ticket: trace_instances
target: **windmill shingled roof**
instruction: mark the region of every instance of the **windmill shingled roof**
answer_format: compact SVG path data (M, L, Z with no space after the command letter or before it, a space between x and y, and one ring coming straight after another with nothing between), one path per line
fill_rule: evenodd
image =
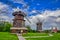
M15 11L15 13L14 11L12 15L14 16L18 14L25 16L27 15L23 12L21 11Z

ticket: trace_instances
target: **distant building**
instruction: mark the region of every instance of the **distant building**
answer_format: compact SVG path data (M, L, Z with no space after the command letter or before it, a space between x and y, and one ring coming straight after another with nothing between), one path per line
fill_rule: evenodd
M42 22L38 22L37 25L37 31L41 32L42 30Z
M56 33L58 31L57 27L53 27L52 32Z

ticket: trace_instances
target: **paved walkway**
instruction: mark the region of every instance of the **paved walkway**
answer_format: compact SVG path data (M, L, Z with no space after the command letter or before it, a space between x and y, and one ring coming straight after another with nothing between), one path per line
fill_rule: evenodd
M25 40L25 38L20 35L22 34L17 34L19 40Z

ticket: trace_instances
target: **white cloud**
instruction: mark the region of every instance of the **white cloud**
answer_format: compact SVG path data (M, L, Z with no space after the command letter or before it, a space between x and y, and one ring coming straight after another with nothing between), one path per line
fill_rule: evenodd
M20 11L19 7L13 9L14 12L19 11Z
M27 13L30 6L29 7L29 3L28 3L23 0L10 0L13 1L15 3L22 4L22 6L20 10L21 10Z
M24 0L10 0L13 1L14 3L18 3L23 4L25 3Z
M1 16L0 17L0 18L4 18L7 19L9 17L7 16L3 16L5 15Z
M49 29L51 27L55 26L59 28L60 28L60 25L56 23L58 21L59 23L60 19L58 16L60 16L60 10L50 11L52 10L46 10L41 14L39 14L35 16L29 16L32 18L28 19L33 23L30 24L32 29L34 29L35 28L36 30L36 23L38 22L37 18L41 19L39 20L43 22L43 29ZM59 26L58 27L58 25L59 25Z
M11 19L13 19L8 16L11 15L11 10L8 8L11 8L7 5L1 2L0 3L0 21L11 21Z
M6 21L10 22L11 18L7 16L3 16L5 15L1 16L0 17L0 21Z
M0 10L7 7L8 6L0 2Z
M29 7L26 1L25 3L24 0L10 0L13 1L15 3L21 4L24 5L20 8L24 9Z
M32 13L36 13L36 10L32 10Z
M0 3L0 14L8 13L9 11L9 6L5 4L4 5L1 1Z
M45 17L50 16L56 16L60 15L60 10L51 11L49 10L45 10L43 14L43 16L47 16Z
M57 18L56 21L59 22L60 22L60 18Z

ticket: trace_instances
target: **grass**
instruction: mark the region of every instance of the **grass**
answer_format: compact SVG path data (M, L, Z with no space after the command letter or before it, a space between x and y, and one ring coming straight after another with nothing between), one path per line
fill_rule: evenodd
M60 40L60 33L53 33L53 36L47 37L34 38L26 38L26 40ZM0 40L18 40L17 36L9 33L7 32L0 32ZM46 33L26 33L28 34L23 34L23 37L26 37L31 36L29 37L34 36L48 36L48 34Z
M18 40L17 36L9 33L7 32L0 32L0 40Z
M53 36L48 37L44 37L36 38L26 38L26 40L60 40L60 33L53 33ZM45 34L41 33L31 33L33 34L29 33L22 36L25 36L23 37L32 36L36 36L34 35L39 36L44 36L49 34L43 33Z
M48 36L47 33L27 33L22 35L24 36L22 37L34 36Z

